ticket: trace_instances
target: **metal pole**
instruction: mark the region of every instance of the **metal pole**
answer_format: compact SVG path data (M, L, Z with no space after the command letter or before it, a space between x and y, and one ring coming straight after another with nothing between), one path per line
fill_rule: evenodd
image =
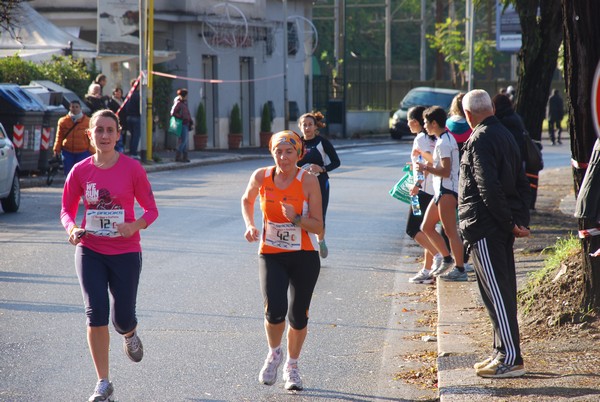
M149 128L147 131L147 160L153 160L152 154L153 150L153 77L152 73L153 69L154 29L154 0L148 0L148 53L147 51L148 65L147 69L148 73L147 108L147 127Z
M343 22L342 27L342 35L343 37L341 55L342 53L343 73L343 101L342 114L342 137L347 139L347 117L346 119L347 113L347 65L346 58L347 54L346 47L347 49L346 26L346 0L342 0L343 3L341 21Z
M334 0L334 68L337 75L336 80L340 77L340 40L341 36L340 11L340 0ZM333 92L333 97L337 99L337 90L334 85Z
M386 92L386 109L391 103L391 91L392 69L391 35L392 16L391 13L391 0L386 0L385 3L385 70ZM359 61L359 76L360 74L361 63ZM362 81L359 82L362 88Z
M287 0L283 0L283 54L283 80L284 102L284 129L287 130L289 129L289 116L288 93L287 81L288 63L288 37L287 14Z
M147 31L146 27L147 9L145 0L139 0L139 31L140 33L139 38L140 42L139 47L139 66L141 77L139 84L140 88L140 154L142 162L146 162L146 99L147 71L143 69L146 65L146 37Z
M473 0L466 0L466 24L467 22L466 31L466 39L469 53L467 77L468 83L468 91L471 91L473 88L473 61L474 45L473 41L474 37L474 7Z
M426 78L426 21L425 17L426 13L426 0L421 0L421 21L420 44L420 80L425 82Z
M388 84L391 79L391 4L390 0L386 0L385 3L385 79Z

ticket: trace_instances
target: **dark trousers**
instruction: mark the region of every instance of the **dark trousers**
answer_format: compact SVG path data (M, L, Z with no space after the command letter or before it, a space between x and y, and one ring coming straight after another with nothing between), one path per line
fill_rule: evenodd
M561 120L559 119L557 120L550 119L549 118L548 123L549 134L552 144L555 144L556 139L560 144L561 140L561 131L562 133ZM555 136L555 128L557 132L557 139Z
M498 231L494 231L486 237L472 245L472 254L480 292L485 306L492 322L495 354L498 359L509 365L519 365L524 363L521 355L519 330L517 318L517 286L513 247L514 239L513 235Z

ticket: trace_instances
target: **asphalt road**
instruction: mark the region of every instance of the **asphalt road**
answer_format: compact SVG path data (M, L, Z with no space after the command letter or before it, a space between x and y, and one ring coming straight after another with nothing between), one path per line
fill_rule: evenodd
M408 254L416 252L404 234L407 206L389 197L388 191L400 176L400 168L408 159L410 143L387 142L377 146L339 149L342 166L331 175L332 192L327 221L330 256L324 262L314 295L308 337L299 363L306 390L296 395L283 390L281 381L270 387L258 384L257 376L267 350L263 330L262 305L257 276L257 244L248 244L243 237L244 226L240 212L240 197L253 169L272 163L269 158L150 173L161 216L142 236L144 265L138 299L139 333L145 345L145 358L140 364L131 363L122 352L122 339L111 329L111 377L119 401L315 401L338 400L353 401L432 400L437 394L393 379L398 372L419 368L421 363L409 360L405 355L435 350L435 343L420 342L420 334L432 331L420 322L420 310L433 308L432 304L420 302L415 293L421 288L406 281L419 267ZM21 210L16 214L0 214L0 401L83 401L93 392L95 374L85 339L85 321L81 295L73 264L73 248L59 222L61 187L23 188Z
M141 364L133 364L123 355L120 337L111 329L111 376L119 401L328 401L365 401L432 400L436 393L393 379L397 373L423 368L407 356L435 350L436 344L420 342L419 337L432 329L423 326L421 311L435 307L418 299L419 286L407 284L407 280L418 268L413 257L419 250L403 235L407 208L386 193L399 177L401 167L408 159L410 143L402 141L362 147L338 149L343 165L331 175L332 192L327 222L330 256L324 262L312 304L309 331L300 365L306 389L297 395L283 390L281 382L271 387L258 384L256 378L267 350L262 327L262 305L257 276L257 245L244 242L239 200L252 170L270 163L269 158L150 173L161 216L151 228L143 233L144 265L138 300L139 330L147 352ZM85 339L85 322L80 291L73 265L73 247L69 245L58 220L62 188L55 186L23 189L21 210L16 214L0 214L0 401L83 401L91 394L96 379ZM546 168L568 165L568 145L552 147L545 143L544 156Z

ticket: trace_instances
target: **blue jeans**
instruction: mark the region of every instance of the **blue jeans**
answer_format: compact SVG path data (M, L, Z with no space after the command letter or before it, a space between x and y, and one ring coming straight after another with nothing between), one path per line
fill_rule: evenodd
M129 151L129 155L133 156L137 156L141 133L141 120L140 116L127 116L127 120L128 128L131 133L131 137Z
M182 124L181 136L179 138L179 144L177 150L179 152L183 153L187 153L188 149L188 147L189 127L184 124Z
M86 151L79 153L75 153L67 151L63 149L61 152L63 161L64 175L67 176L70 171L75 164L83 160L92 155L90 151Z

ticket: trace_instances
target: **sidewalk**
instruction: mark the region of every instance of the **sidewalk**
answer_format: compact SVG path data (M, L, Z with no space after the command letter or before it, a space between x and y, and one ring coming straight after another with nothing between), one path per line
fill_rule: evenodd
M175 162L175 151L157 151L153 152L153 158L159 157L159 162L150 161L142 165L148 173L169 170L174 170L206 165L238 161L252 159L269 158L270 156L267 148L249 147L232 150L223 149L196 151L191 151L188 153L189 163ZM385 144L397 144L401 141L392 140L388 134L382 134L380 135L371 135L361 139L336 139L330 140L337 150L354 147L371 145L375 143L380 145ZM32 176L24 176L20 178L21 188L40 187L46 187L46 174ZM63 186L64 180L63 172L59 171L54 178L52 186ZM412 138L407 137L401 142L412 141Z
M522 352L527 373L524 377L512 379L487 379L476 376L473 364L486 358L492 350L491 324L481 299L474 274L470 274L469 282L451 282L437 281L438 303L438 387L441 402L467 401L596 401L600 400L600 374L598 354L599 336L576 332L553 339L550 333L555 329L548 329L548 336L524 336L528 328L520 319ZM543 267L544 257L539 250L554 244L557 238L577 229L577 220L573 218L574 198L572 187L571 168L565 167L541 172L536 212L532 216L532 238L533 248L525 249L519 238L515 244L515 256L519 290L526 280L526 274ZM565 225L536 231L551 214L563 214L567 217Z

